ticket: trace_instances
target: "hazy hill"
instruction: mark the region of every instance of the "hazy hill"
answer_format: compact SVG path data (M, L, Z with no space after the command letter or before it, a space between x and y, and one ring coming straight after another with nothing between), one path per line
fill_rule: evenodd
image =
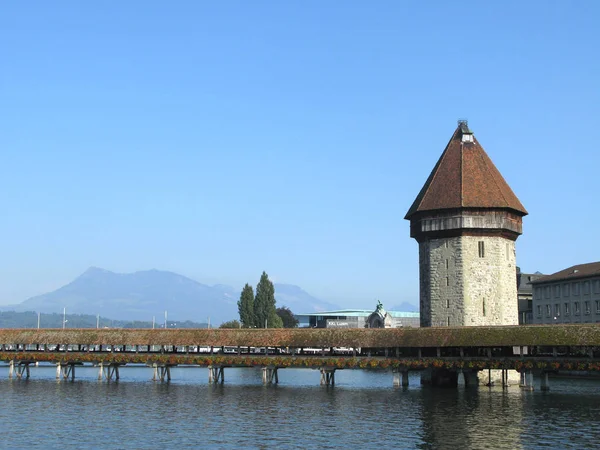
M389 309L393 311L412 312L419 312L419 307L410 303L406 302L402 302L401 304L393 306L393 307Z
M294 285L288 284L274 283L277 307L285 306L289 308L292 312L297 313L317 312L340 309L337 305L315 298L299 287Z
M116 273L93 266L70 283L54 291L28 299L20 304L2 307L2 310L31 311L46 313L61 313L65 307L68 314L96 314L117 320L131 321L135 320L150 321L155 317L157 323L164 323L164 312L168 310L168 322L186 320L201 322L207 322L209 317L213 325L238 317L237 304L241 290L225 285L208 286L178 274L165 271L151 270L125 274ZM293 312L322 311L336 306L314 298L297 286L282 284L275 284L277 306L288 306Z

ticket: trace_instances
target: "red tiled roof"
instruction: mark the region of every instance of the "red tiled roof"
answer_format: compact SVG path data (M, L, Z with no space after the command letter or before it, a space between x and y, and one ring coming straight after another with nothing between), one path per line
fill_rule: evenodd
M507 208L523 215L527 214L526 210L509 186L477 140L473 136L473 142L462 142L463 131L459 125L453 135L422 189L404 218L408 219L417 212L447 209L466 208Z
M542 277L531 282L533 284L567 280L597 276L600 276L600 261L591 263L576 265L555 273Z

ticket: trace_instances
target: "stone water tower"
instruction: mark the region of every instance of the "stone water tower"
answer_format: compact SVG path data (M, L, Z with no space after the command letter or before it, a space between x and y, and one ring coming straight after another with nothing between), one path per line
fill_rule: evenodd
M421 326L473 326L518 324L515 241L522 232L522 219L527 212L468 127L467 121L459 121L458 126L441 156L405 217L410 223L411 236L419 242L420 296Z

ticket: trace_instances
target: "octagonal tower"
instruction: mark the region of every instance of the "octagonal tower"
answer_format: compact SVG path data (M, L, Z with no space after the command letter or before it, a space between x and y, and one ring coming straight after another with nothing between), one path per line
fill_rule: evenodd
M518 324L515 241L522 232L522 219L527 212L470 130L466 121L459 121L458 126L441 156L405 217L410 223L411 235L419 244L421 326L473 326Z

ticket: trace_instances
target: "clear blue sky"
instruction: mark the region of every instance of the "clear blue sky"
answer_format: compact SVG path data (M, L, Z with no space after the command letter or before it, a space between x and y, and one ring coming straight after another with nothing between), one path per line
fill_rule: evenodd
M153 268L175 271L205 283L256 284L263 269L276 281L297 284L315 296L349 307L372 307L376 298L388 305L418 301L418 248L403 217L449 140L459 118L468 118L470 127L531 215L524 218L524 233L517 242L517 260L523 271L551 273L575 264L600 260L599 154L600 130L600 2L529 1L525 2L321 2L235 1L221 2L38 2L4 2L0 11L0 304L15 303L65 284L92 265L123 273Z

